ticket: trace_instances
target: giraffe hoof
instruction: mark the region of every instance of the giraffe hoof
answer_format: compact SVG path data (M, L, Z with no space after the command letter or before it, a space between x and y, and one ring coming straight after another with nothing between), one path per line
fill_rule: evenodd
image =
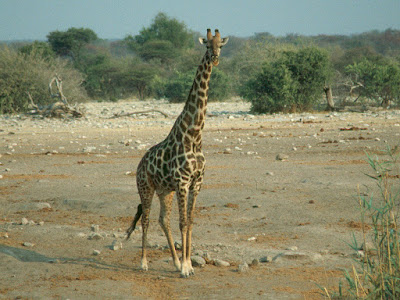
M142 261L141 266L141 270L146 271L148 271L148 267L147 262L143 261Z
M189 277L189 273L184 273L186 274L182 273L180 275L181 278L188 278Z

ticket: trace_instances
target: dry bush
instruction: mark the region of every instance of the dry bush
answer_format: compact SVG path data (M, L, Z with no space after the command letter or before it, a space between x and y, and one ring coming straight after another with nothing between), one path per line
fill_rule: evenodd
M87 98L86 93L81 85L83 78L81 74L70 66L67 61L57 58L47 57L39 51L34 51L28 54L24 54L10 49L7 47L0 48L0 113L7 113L26 112L29 108L29 98L27 94L29 92L35 103L40 106L47 105L56 101L51 98L48 87L50 81L56 73L61 76L63 80L63 91L65 95L70 103L85 101Z

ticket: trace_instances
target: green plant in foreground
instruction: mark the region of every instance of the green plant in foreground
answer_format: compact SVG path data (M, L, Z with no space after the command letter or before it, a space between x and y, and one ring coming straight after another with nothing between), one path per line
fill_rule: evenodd
M346 270L344 276L345 276L346 288L343 287L342 282L339 283L339 289L338 293L330 294L326 288L321 288L329 299L400 299L400 235L398 225L400 202L399 180L400 176L398 160L399 156L399 146L392 148L387 146L386 153L389 158L385 161L380 161L378 157L373 157L367 153L367 160L370 166L374 170L374 175L367 175L375 181L379 191L378 195L364 196L359 192L358 197L360 209L363 237L363 256L355 265L353 264L351 272ZM353 242L351 246L355 251L360 249L353 234ZM371 239L372 243L366 242Z

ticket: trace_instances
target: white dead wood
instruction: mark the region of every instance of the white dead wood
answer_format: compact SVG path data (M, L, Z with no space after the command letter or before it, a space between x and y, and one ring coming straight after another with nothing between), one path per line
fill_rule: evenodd
M49 86L49 90L51 98L56 98L60 99L57 102L41 107L35 104L33 99L29 91L27 93L28 97L33 108L31 114L38 115L45 117L58 117L58 118L70 116L77 118L84 116L85 112L83 106L74 105L70 105L67 100L63 93L62 86L62 81L61 77L57 74L50 80ZM53 92L53 87L54 83L55 85L56 92Z
M169 116L168 114L160 110L155 109L151 109L151 110L140 111L124 113L117 113L113 115L110 119L134 115L135 114L146 114L156 112L161 114L165 117L168 118Z

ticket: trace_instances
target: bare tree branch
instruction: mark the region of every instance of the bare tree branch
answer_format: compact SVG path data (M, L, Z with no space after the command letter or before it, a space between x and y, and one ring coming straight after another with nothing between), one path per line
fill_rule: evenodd
M123 117L126 116L130 116L136 114L142 114L154 112L157 112L161 114L165 117L168 118L169 116L168 114L159 110L154 109L150 109L152 110L141 111L125 113L114 114L110 119L115 118Z

